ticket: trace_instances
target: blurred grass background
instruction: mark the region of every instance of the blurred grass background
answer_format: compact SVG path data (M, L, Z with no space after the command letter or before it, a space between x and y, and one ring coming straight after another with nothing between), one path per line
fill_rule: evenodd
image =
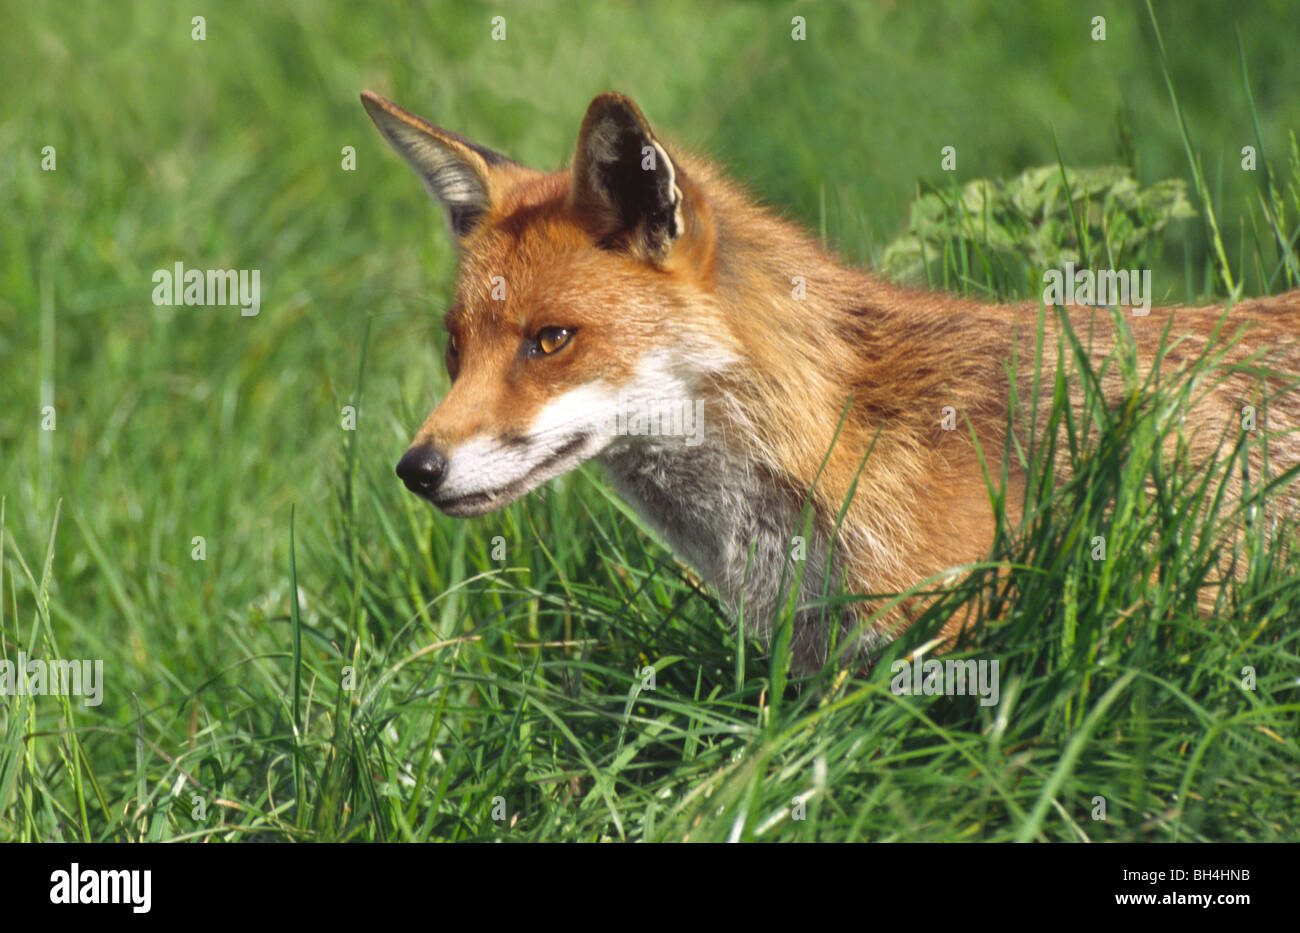
M44 700L5 721L10 758L0 763L0 838L184 836L143 783L168 785L177 760L226 726L249 733L205 754L223 772L282 773L287 710L269 712L267 740L249 710L286 693L290 632L289 509L296 504L297 576L309 654L414 648L456 631L465 609L454 592L433 611L415 608L476 571L474 544L505 528L553 548L529 584L554 594L603 585L604 562L587 539L619 523L594 470L563 481L581 506L544 494L499 516L458 524L419 508L391 475L392 465L444 386L436 326L455 267L441 215L372 128L356 97L362 87L530 165L555 168L567 161L587 101L607 88L631 94L665 137L716 157L763 199L817 230L851 262L871 261L899 233L919 184L949 185L938 164L941 146L958 148L957 180L1008 176L1057 159L1076 167L1120 162L1126 124L1140 182L1190 175L1143 4L1102 1L1038 9L995 3L467 3L215 2L202 11L154 0L107 4L6 3L0 33L0 400L0 494L4 495L3 653L29 645L43 617L62 657L104 658L108 679L103 706L75 713L81 750L71 751L63 711ZM1282 163L1300 112L1296 9L1289 0L1235 5L1205 2L1155 3L1180 100L1230 247L1240 241L1260 180L1239 170L1241 146L1256 144L1236 47L1240 29L1266 156ZM153 270L174 265L261 270L262 313L243 319L235 308L160 308L150 303ZM1154 292L1170 301L1197 300L1207 256L1205 229L1196 220L1171 227ZM101 816L82 819L53 761L98 776ZM696 596L686 616L708 621L723 653L729 637L712 607ZM573 632L574 619L533 611L538 638ZM360 404L360 431L352 438L339 424L344 405ZM664 556L630 536L628 564ZM366 327L370 327L363 399L355 395ZM352 441L360 500L344 481ZM791 42L791 17L807 17L807 41ZM57 171L41 171L42 147L56 147ZM57 430L41 431L42 406L55 406ZM1106 16L1107 41L1088 38L1096 15ZM507 40L490 40L495 15L506 17ZM191 560L193 536L206 538L207 560ZM206 16L206 40L190 38L195 14ZM342 170L342 147L356 147L356 171ZM556 567L586 569L587 580L566 581ZM47 575L40 571L62 502ZM425 627L414 633L397 624L414 613ZM403 723L397 707L374 728ZM145 763L136 720L151 744ZM270 758L250 765L264 739ZM388 784L407 803L412 789Z

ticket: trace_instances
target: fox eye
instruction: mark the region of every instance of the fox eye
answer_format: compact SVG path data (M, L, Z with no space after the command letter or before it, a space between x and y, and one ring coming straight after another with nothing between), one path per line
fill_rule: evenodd
M456 339L454 335L449 335L446 342L445 353L445 364L449 374L453 379L456 377L459 364L459 350Z
M535 339L534 344L540 355L550 355L556 352L566 345L572 337L574 332L572 329L560 327L548 327L541 330Z

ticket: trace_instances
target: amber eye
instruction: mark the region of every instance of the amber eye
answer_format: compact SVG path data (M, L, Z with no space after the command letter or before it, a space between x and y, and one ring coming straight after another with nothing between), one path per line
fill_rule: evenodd
M548 327L540 331L535 340L535 345L540 355L550 355L556 352L566 345L572 337L574 331L568 328L558 327Z

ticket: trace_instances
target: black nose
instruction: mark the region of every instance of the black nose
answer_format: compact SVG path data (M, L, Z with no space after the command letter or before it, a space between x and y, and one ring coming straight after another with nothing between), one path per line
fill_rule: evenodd
M431 446L425 445L411 446L396 466L396 473L403 481L409 490L418 494L427 494L433 491L440 481L445 471L447 463L446 458Z

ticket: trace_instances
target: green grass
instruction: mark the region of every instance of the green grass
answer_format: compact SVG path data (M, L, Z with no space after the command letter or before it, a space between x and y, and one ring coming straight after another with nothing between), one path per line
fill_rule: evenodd
M877 260L904 228L915 193L1059 162L1070 171L1120 163L1144 186L1182 178L1202 219L1170 224L1149 256L1162 302L1280 291L1296 283L1300 161L1294 154L1300 75L1283 3L1246 6L1236 30L1214 2L1155 4L1163 56L1145 5L1103 2L1035 19L992 3L952 3L941 16L897 4L566 4L564 15L533 4L222 4L208 11L206 42L190 39L190 12L153 0L101 7L35 3L7 10L0 54L6 97L0 121L0 399L0 654L104 659L104 704L59 697L0 697L0 840L730 840L1294 840L1300 801L1300 556L1269 544L1249 511L1228 511L1161 451L1176 406L1200 387L1166 376L1155 389L1129 368L1134 404L1113 412L1093 402L1086 422L1062 432L1075 479L1057 486L1045 450L1010 451L1038 469L1024 528L1006 528L998 558L1015 570L994 589L992 561L953 587L943 604L978 599L1003 620L967 648L1002 665L1000 704L894 695L889 667L934 631L922 623L864 676L829 670L780 690L784 659L737 635L717 603L586 467L495 515L461 522L438 515L400 488L391 467L446 383L436 325L455 267L442 219L368 122L356 98L363 86L528 163L552 168L568 156L586 101L610 87L632 94L666 135L718 156L760 195L817 231L849 261ZM262 314L151 305L151 273L174 264L262 270ZM1002 253L972 224L955 228L933 282L983 296L1033 296L1037 267ZM1241 579L1221 588L1217 620L1195 615L1196 590L1214 569L1204 530L1241 530ZM1064 418L1058 373L1019 395ZM1239 469L1248 436L1224 441L1222 470ZM938 170L942 145L958 148L956 178ZM794 14L809 17L808 42L788 40ZM1240 171L1241 145L1259 148L1259 171ZM1092 15L1108 17L1107 42L1087 39ZM487 38L496 14L508 16L507 42ZM57 148L57 172L40 171L44 145ZM342 146L356 147L357 172L341 170ZM41 430L42 406L54 405L57 430ZM342 429L345 405L357 407L357 431ZM1105 561L1091 559L1096 534L1108 541Z

